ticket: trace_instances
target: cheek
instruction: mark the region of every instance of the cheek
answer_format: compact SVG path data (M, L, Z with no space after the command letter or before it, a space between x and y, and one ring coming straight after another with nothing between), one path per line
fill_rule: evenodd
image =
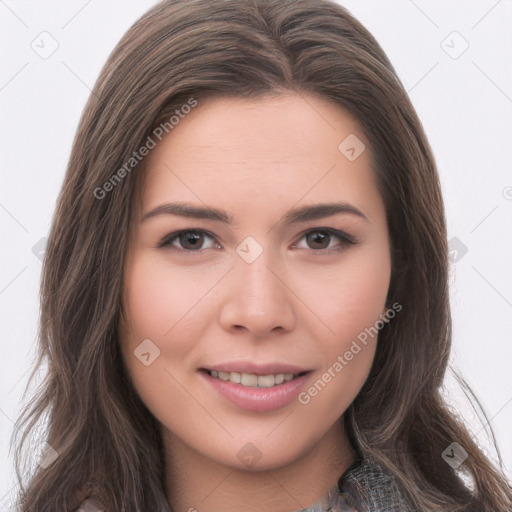
M162 407L162 399L166 404L171 394L174 401L180 400L182 394L175 373L194 365L197 347L205 332L214 320L212 309L205 297L219 277L212 272L206 276L204 271L200 274L192 269L173 268L164 264L162 258L156 258L150 254L137 253L127 263L125 271L125 286L123 303L127 324L120 327L119 336L123 357L129 374L139 395L154 414ZM150 352L150 365L146 366L136 354L141 355L139 348L144 341L148 349L142 353ZM178 381L187 384L184 380L191 376L181 374ZM153 360L154 354L159 354Z
M139 342L146 338L161 342L167 338L175 338L174 333L181 329L192 329L194 324L191 320L202 311L200 300L205 294L210 286L208 275L199 277L182 268L173 269L162 264L162 260L148 255L135 256L126 269L124 304L127 318L129 319L129 332L127 337L131 343Z
M180 286L179 277L171 286L163 276L164 274L160 266L149 258L139 257L127 268L125 290L126 307L134 332L145 337L158 337L168 329L172 327L172 312L176 310L178 295L174 289L179 289L186 294L187 287Z
M390 261L385 257L385 253L368 250L365 254L359 253L357 258L348 262L337 272L330 272L325 276L319 276L314 280L308 279L310 291L307 296L311 304L316 304L315 311L322 320L324 326L319 325L317 332L317 354L323 365L316 378L299 397L299 401L308 411L308 418L327 418L333 422L346 410L357 395L367 378L375 355L381 316L384 312L390 277ZM304 290L308 287L304 280ZM328 333L320 336L319 332Z
M338 355L342 355L352 347L354 340L358 340L361 349L353 359L359 362L348 365L354 368L361 364L363 369L369 369L376 347L377 336L372 329L385 311L385 304L390 282L391 264L385 245L382 247L372 246L351 255L336 269L331 269L312 278L311 274L303 279L302 294L308 298L308 303L314 305L314 312L323 322L326 335L319 347L323 347L324 353L329 364L335 361ZM353 352L358 352L357 347L353 347Z
M120 327L119 336L125 366L137 393L156 419L164 424L169 422L168 414L171 409L186 410L187 402L174 373L173 361L186 362L190 349L186 337L180 337L181 333L194 329L194 325L186 314L191 308L197 293L190 284L190 279L183 271L173 272L149 255L137 254L126 263L123 305L127 324ZM149 353L149 359L141 354ZM147 348L143 351L139 348L143 346Z
M333 268L319 269L316 274L306 273L301 282L301 293L313 307L314 312L323 321L331 335L332 339L341 343L353 338L366 328L374 324L384 312L386 299L389 287L391 269L390 260L386 251L375 247L368 247L346 257L342 264Z
M150 378L158 379L153 369L160 367L164 354L163 340L167 332L171 330L176 322L177 313L180 309L179 304L183 302L184 298L182 294L176 293L175 289L182 289L186 295L187 287L180 286L179 277L170 284L167 278L163 278L164 273L159 265L148 256L140 255L135 255L127 264L125 272L125 281L123 303L127 324L122 326L120 330L120 341L124 358L132 376L136 381L138 375L148 368L135 356L143 340L151 340L151 344L146 341L151 362Z

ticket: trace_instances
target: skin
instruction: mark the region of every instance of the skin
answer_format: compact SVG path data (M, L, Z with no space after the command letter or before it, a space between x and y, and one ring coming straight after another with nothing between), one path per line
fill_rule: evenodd
M254 99L216 98L199 104L149 154L139 218L160 204L177 201L223 209L235 219L231 226L209 219L195 219L163 214L135 223L126 262L123 303L127 324L120 325L120 338L125 364L140 397L160 423L165 448L167 494L172 510L222 512L239 510L284 512L308 507L320 499L354 460L354 452L343 429L342 416L365 382L374 357L377 338L373 337L315 397L303 405L296 399L284 407L268 412L247 411L232 404L199 376L198 369L226 361L240 360L289 362L311 370L305 390L318 380L366 327L374 325L384 311L391 271L390 250L384 205L376 187L370 145L357 121L338 105L311 94L284 93L279 96ZM342 213L294 224L283 224L284 214L295 207L341 201L351 204L368 218ZM367 148L352 162L337 147L349 134L356 134ZM252 236L264 251L254 262L248 264L235 250L247 236ZM159 248L159 242L169 234L185 229L208 231L193 247L180 237ZM161 353L148 367L133 354L143 339L150 339ZM320 240L305 235L321 228L338 229L358 242L350 246L334 235ZM250 441L261 457L251 468L236 454ZM196 250L189 254L179 254L178 249Z

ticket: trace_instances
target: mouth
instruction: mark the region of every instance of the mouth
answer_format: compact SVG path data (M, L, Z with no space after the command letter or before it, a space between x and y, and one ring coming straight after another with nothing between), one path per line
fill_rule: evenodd
M303 371L295 374L289 373L283 373L263 375L259 375L251 373L229 372L218 371L201 368L200 371L214 378L222 381L234 383L249 388L271 388L276 387L311 373L311 371Z

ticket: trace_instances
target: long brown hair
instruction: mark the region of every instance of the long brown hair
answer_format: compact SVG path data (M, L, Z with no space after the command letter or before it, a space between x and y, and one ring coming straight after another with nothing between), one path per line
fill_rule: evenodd
M387 303L399 302L404 309L380 331L374 363L365 385L344 416L347 429L361 455L384 465L395 474L416 510L504 512L512 508L512 490L501 469L494 466L472 438L463 422L451 411L440 394L452 342L448 287L449 265L445 216L436 164L420 122L393 67L373 36L341 6L327 0L171 0L158 3L131 27L112 52L95 85L80 122L50 232L42 273L38 364L48 363L48 373L41 387L24 409L16 425L21 433L15 453L22 512L69 510L76 506L77 490L100 499L112 511L170 511L166 496L162 444L157 423L137 395L123 366L117 331L122 314L123 268L145 160L133 164L131 158L165 120L192 100L200 104L212 96L259 97L284 91L315 94L344 106L360 122L375 155L377 183L385 203L392 250L392 274ZM53 463L26 469L27 444L33 433L55 450ZM444 450L456 441L469 455L457 470L441 457ZM37 428L44 421L42 434Z

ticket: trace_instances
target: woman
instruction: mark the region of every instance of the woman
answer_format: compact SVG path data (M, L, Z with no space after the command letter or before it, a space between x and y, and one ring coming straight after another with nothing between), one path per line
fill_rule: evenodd
M47 451L20 496L20 510L196 511L244 510L511 511L512 491L502 472L489 461L440 395L451 345L451 322L448 297L448 259L444 210L435 162L420 123L393 68L374 38L344 8L325 0L201 1L174 0L157 4L126 33L106 63L83 114L50 235L43 270L40 362L47 361L50 369L43 390L17 424L23 433L16 457L21 469L24 441L42 418L48 417Z

